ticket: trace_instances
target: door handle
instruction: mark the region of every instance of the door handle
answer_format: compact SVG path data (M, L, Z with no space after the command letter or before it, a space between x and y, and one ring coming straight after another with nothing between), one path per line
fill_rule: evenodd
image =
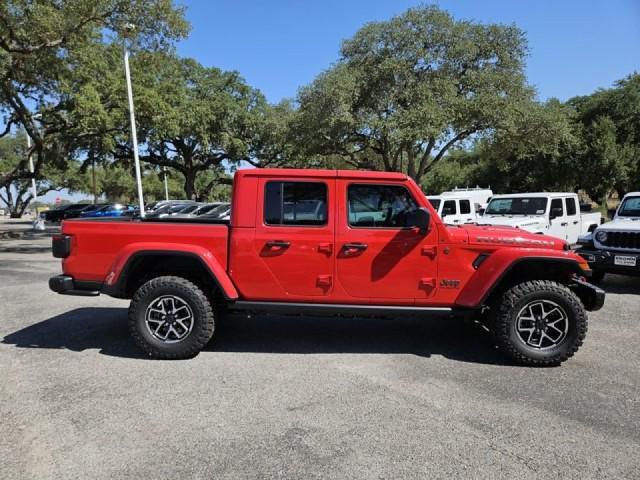
M318 252L321 253L331 254L333 249L333 245L330 243L320 243L318 246Z
M561 226L567 226L568 224L568 222L563 222L562 221Z
M286 248L290 246L290 242L286 241L278 240L274 240L270 241L267 241L265 245L269 248Z
M423 246L421 249L421 254L425 256L427 256L434 259L437 253L437 248L434 246Z
M348 251L363 251L367 249L369 245L362 243L347 243L343 245L343 250Z
M579 223L577 220L572 222L574 223L573 224L575 225Z

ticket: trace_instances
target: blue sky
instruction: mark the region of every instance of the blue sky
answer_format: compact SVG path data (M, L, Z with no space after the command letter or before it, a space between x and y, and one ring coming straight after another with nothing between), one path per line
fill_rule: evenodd
M204 65L239 71L251 85L260 89L272 103L287 97L294 97L299 87L310 82L319 73L337 60L341 41L351 36L366 22L387 19L423 2L399 0L319 0L221 1L191 0L180 2L187 6L187 17L192 25L191 37L179 44L178 53L198 59ZM530 83L536 87L542 100L554 96L564 101L574 95L588 94L600 87L609 87L614 81L640 69L640 0L609 0L605 1L545 0L513 1L493 0L432 1L458 18L483 22L514 23L526 32L530 49L527 70Z
M178 53L195 58L204 65L239 71L252 86L260 89L272 103L295 95L299 87L312 81L315 76L337 60L341 41L350 37L366 22L385 20L423 2L400 0L318 0L314 1L274 0L265 1L227 0L223 1L192 0L180 2L187 6L187 17L192 26L191 36L178 45ZM526 32L530 50L527 66L528 81L536 87L540 98L556 97L565 100L576 95L588 94L599 88L610 87L614 81L640 69L640 0L577 1L573 0L475 0L442 1L433 2L458 18L483 22L514 23ZM69 198L67 193L50 192L44 199L51 202L58 196ZM75 201L86 196L73 195Z

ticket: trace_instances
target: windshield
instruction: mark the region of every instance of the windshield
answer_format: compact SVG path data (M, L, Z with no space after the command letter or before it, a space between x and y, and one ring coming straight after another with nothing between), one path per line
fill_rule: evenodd
M441 200L439 199L428 199L429 203L431 204L434 209L434 210L438 211L439 206L441 202Z
M209 212L208 211L207 216L212 217L220 216L228 210L229 210L230 204L226 203L217 206Z
M640 197L629 197L624 200L618 212L618 216L631 217L640 217Z
M193 212L194 215L202 215L209 212L218 206L217 204L208 204L198 208L194 211Z
M486 209L485 214L494 215L542 215L546 212L547 202L547 198L539 197L518 197L516 198L498 198L491 200Z

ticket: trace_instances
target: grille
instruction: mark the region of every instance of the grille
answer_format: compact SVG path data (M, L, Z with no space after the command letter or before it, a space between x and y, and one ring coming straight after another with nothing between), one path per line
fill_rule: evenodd
M608 247L615 248L640 249L640 232L608 232L608 236L606 241L602 243Z

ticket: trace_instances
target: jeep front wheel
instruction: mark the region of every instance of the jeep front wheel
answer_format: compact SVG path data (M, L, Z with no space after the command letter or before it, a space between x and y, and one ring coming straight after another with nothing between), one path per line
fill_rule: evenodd
M494 307L492 329L496 342L502 350L519 363L535 366L552 366L560 364L575 354L583 343L587 330L587 317L584 307L578 297L565 286L556 282L544 280L535 280L518 284L506 291Z
M156 358L171 359L189 358L195 356L210 340L214 331L214 318L210 301L201 289L187 279L173 276L161 276L144 283L134 294L129 310L129 329L137 344L149 355Z

